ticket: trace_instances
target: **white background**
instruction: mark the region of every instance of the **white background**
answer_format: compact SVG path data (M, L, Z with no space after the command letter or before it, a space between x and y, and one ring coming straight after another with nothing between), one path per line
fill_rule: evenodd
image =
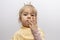
M44 30L46 38L46 40L60 40L60 0L0 0L0 40L10 40L13 35L20 27L18 21L18 12L20 8L25 4L23 3L27 3L31 2L36 8L38 12L38 26L42 28Z

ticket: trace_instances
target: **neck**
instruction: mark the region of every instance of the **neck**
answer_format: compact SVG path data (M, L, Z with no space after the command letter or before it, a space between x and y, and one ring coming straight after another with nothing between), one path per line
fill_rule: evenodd
M29 28L31 27L27 26L23 25L23 27Z

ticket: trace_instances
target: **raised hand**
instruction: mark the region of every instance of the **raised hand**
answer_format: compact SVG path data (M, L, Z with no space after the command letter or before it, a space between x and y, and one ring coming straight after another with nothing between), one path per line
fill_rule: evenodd
M31 30L34 37L34 40L42 40L40 36L40 34L38 30L37 23L38 22L34 19L32 20L28 20L28 24Z
M31 19L33 20L27 20L28 22L29 27L33 30L36 30L37 28L37 20L35 19Z

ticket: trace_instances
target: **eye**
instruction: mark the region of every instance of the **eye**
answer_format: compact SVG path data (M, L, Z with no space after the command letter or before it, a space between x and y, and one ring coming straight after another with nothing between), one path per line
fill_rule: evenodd
M24 14L24 16L27 16L27 14Z
M31 16L35 16L33 13Z

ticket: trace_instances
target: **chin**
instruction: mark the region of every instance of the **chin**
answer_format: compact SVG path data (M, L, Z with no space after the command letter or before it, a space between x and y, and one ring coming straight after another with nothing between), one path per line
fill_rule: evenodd
M29 26L27 25L22 25L25 27L29 28Z

